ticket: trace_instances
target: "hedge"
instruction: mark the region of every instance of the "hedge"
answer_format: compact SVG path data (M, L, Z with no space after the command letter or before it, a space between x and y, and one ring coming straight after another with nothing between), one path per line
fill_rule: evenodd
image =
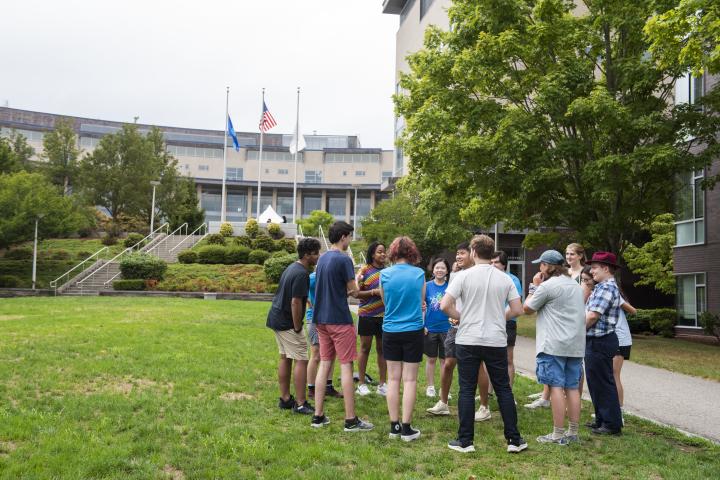
M247 247L243 246L239 246L235 247L230 247L226 249L225 254L225 259L224 263L229 265L238 264L247 264L249 261L249 256L251 249Z
M246 221L245 228L245 233L251 238L255 238L258 234L260 230L259 227L258 223L254 218L250 218Z
M207 245L202 247L197 250L198 263L205 264L221 264L225 263L225 257L226 247L219 245Z
M167 269L167 262L144 252L137 252L130 254L121 260L120 265L120 270L124 279L162 280Z
M283 272L286 268L298 259L297 255L284 254L277 256L273 256L264 262L264 272L269 281L273 283L278 283Z
M275 250L275 241L269 236L265 234L261 234L256 236L256 237L252 242L252 248L255 250L264 250L270 252Z
M179 263L187 264L196 263L198 262L198 255L196 251L187 249L183 251L178 254L177 258Z
M677 322L677 310L668 308L663 308L659 309L638 309L636 315L627 317L629 327L632 333L640 333L651 332L668 338L674 336L674 327Z
M145 290L146 285L145 280L141 279L124 279L120 280L113 281L113 289L117 290L136 291Z
M295 240L291 238L284 238L276 241L276 250L283 250L288 253L293 254L297 252L297 244Z
M284 237L284 233L280 225L276 223L272 223L267 226L268 235L269 234L273 239L278 240Z
M252 240L249 236L245 235L243 235L235 238L235 243L240 246L244 246L249 248L252 247Z
M225 237L222 235L218 233L213 233L215 234L209 234L205 239L206 244L211 245L219 245L224 246L226 243Z
M17 276L11 275L0 275L0 288L16 288L21 284L21 280Z
M60 250L56 250L49 252L49 255L50 259L55 260L67 260L71 259L71 254L66 250L58 249Z
M270 252L263 250L252 250L249 255L249 263L254 264L263 265L266 260L270 257Z
M223 222L220 227L219 234L223 236L224 237L232 237L234 233L234 230L232 226L229 222Z
M137 244L143 240L146 237L139 233L130 233L126 238L124 241L124 247L129 248Z
M11 260L27 260L32 258L33 253L32 249L23 247L24 248L18 248L11 250L7 251L4 256L4 259Z

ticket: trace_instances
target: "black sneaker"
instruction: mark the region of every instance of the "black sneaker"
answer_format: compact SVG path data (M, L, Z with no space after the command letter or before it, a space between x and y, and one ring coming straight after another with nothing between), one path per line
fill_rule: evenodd
M324 414L320 416L316 415L313 415L311 422L311 427L316 428L321 428L329 424L330 422L329 418L327 417Z
M401 431L401 426L399 422L391 422L391 427L389 435L390 440L391 439L397 439L401 437L402 429Z
M343 394L335 389L334 386L331 385L326 387L325 394L326 397L341 398L343 398Z
M608 435L617 436L621 435L621 430L612 430L604 425L597 428L594 428L590 431L594 434L599 435Z
M413 441L417 439L421 436L421 431L414 429L409 425L403 425L401 437L401 440L405 442L409 442Z
M294 413L301 414L310 415L314 414L314 408L307 402L309 401L305 401L302 405L296 404L292 409Z
M345 424L344 429L345 432L350 432L369 431L375 427L372 423L366 422L356 417L352 420L345 420Z
M584 424L584 426L591 429L595 429L600 427L601 425L598 423L594 421L590 422L588 422Z
M508 440L507 453L518 453L528 448L527 444L522 437L517 438L519 439L513 440Z
M294 408L296 406L296 402L293 396L291 394L289 398L287 401L286 401L281 398L279 398L278 408L282 409L289 410Z
M448 448L463 453L468 453L476 451L472 443L465 445L463 445L459 440L455 439L448 442Z

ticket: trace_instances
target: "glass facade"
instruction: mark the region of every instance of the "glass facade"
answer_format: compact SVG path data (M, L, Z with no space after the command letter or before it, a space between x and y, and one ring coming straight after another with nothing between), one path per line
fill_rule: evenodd
M206 221L219 221L221 217L221 204L222 202L220 190L207 190L203 189L200 200L201 202L201 206L205 211L205 215Z
M695 172L688 172L681 176L680 184L680 188L676 194L675 200L676 228L676 245L679 246L701 244L705 242L705 224L704 220L705 206L705 191L700 187L704 176L702 170Z
M167 151L176 157L180 156L184 156L200 158L216 158L223 159L223 153L222 149L214 148L195 147L189 146L167 145Z
M290 154L290 152L263 151L262 161L281 161L294 162L294 155ZM259 150L247 150L247 160L259 160ZM303 155L301 151L298 155L298 162L303 161Z
M243 221L247 220L248 213L247 202L247 194L227 191L226 218L230 221Z
M310 170L306 170L305 173L305 183L322 183L322 172L320 171Z
M267 207L272 205L272 198L273 196L271 187L267 189L261 189L262 194L262 198L260 204L260 215L264 212ZM250 217L256 217L257 213L257 189L253 190L252 203L250 213Z
M277 197L277 206L276 211L280 216L284 215L288 217L288 221L291 221L290 218L293 212L293 201L292 192L278 192Z
M698 315L706 310L706 286L705 273L695 273L693 274L685 274L676 276L677 286L677 292L676 296L678 316L678 326L700 327L698 320Z
M368 215L371 210L371 201L370 196L365 196L358 193L356 209L356 214L359 221L363 218Z
M243 168L226 167L226 179L228 180L232 180L239 181L243 180Z
M346 197L343 193L342 195L338 194L329 194L327 198L327 211L331 214L337 219L344 219L346 215Z
M308 216L312 211L317 210L322 210L322 198L320 193L307 193L303 192L302 199L302 216Z
M362 153L326 153L324 158L326 163L380 163L380 154Z

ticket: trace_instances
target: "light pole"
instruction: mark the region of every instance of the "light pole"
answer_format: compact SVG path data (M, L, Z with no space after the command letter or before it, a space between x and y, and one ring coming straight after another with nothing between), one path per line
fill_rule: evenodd
M39 220L43 218L46 214L37 214L35 223L34 240L33 257L32 272L32 289L35 290L36 288L36 274L37 254L38 230Z
M356 235L357 225L356 227L358 213L357 209L358 187L358 185L353 185L354 189L354 193L353 214L353 241L357 240L356 239Z
M155 197L156 187L161 184L159 183L161 182L157 181L154 180L149 183L153 186L152 195L151 217L150 228L150 234L152 234L154 230L154 226L155 204Z

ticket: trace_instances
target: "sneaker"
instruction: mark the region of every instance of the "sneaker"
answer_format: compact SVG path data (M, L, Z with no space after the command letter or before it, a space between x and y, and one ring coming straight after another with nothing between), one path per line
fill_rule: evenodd
M280 409L289 410L293 409L296 405L295 399L291 394L289 398L287 401L286 401L281 398L279 398L278 406Z
M362 420L355 416L355 419L349 422L346 419L345 423L344 430L346 432L371 431L374 427L373 424Z
M560 440L559 444L562 445L569 445L575 443L579 444L580 440L578 436L576 435L566 435Z
M326 387L325 394L326 397L339 398L343 398L343 394L335 389L334 386L331 385Z
M463 453L468 453L476 451L472 443L468 445L463 446L459 440L452 440L448 442L448 448Z
M387 384L385 383L381 383L377 388L377 394L382 396L386 396L387 394Z
M597 428L594 428L590 431L594 434L599 435L605 435L620 436L621 434L621 430L613 430L603 425Z
M427 412L434 415L450 415L450 411L448 405L441 400L439 400L433 407L426 409Z
M389 435L390 440L391 439L399 439L401 436L401 426L399 422L391 422L391 427Z
M434 386L428 386L426 390L426 396L429 397L435 397L436 395L436 391Z
M301 414L310 415L314 414L314 408L306 401L301 405L296 404L293 408L292 410L294 413Z
M355 392L357 394L361 396L366 396L370 394L371 392L367 385L365 384L360 384L357 388Z
M527 443L521 437L517 440L508 440L507 453L518 453L524 450L528 447Z
M489 420L491 417L491 413L488 407L486 407L481 405L477 411L476 410L475 416L474 418L476 422L479 422Z
M536 440L539 443L547 444L552 443L562 445L567 445L567 443L563 443L563 440L567 437L554 438L552 433L549 434L541 436L538 436Z
M327 416L323 415L319 416L315 415L313 415L311 422L311 427L316 428L321 428L329 424L330 422L329 418Z
M601 426L595 421L591 421L593 422L588 422L583 425L586 427L592 429L598 428Z
M542 398L539 398L529 404L525 404L524 407L529 409L546 408L550 407L550 401Z
M401 440L405 442L409 442L413 441L417 439L421 436L421 432L418 430L414 429L410 426L407 430L403 431L401 435Z
M532 394L527 396L527 398L532 399L536 399L542 397L543 393L544 392L540 392L538 393Z

